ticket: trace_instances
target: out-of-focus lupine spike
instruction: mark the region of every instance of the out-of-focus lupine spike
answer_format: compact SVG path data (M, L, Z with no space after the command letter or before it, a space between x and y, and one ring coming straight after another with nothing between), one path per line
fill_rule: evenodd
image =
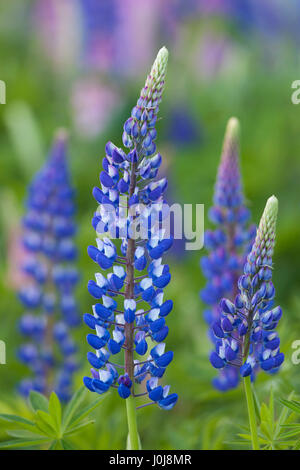
M171 409L177 401L177 394L169 394L169 387L162 387L157 381L164 375L167 365L172 361L173 351L166 351L164 341L169 331L164 318L172 311L173 304L171 300L164 300L164 288L170 281L169 266L162 264L162 255L171 247L172 239L164 237L164 232L148 223L159 205L163 203L163 194L167 186L166 179L155 181L162 159L159 153L153 156L156 147L154 141L156 137L155 125L164 84L168 55L166 48L162 48L158 54L136 106L132 110L131 117L124 123L123 144L131 150L127 154L109 141L106 146L106 155L103 160L103 170L100 174L101 188L94 188L93 194L100 207L91 222L97 233L97 247L90 246L87 253L103 271L110 271L107 275L96 273L96 281L90 281L88 285L89 293L101 301L93 306L93 315L85 314L84 321L94 332L87 336L87 342L97 351L88 353L88 359L92 367L90 377L84 377L84 383L89 390L100 394L112 387L117 388L120 396L125 399L136 396L135 387L146 379L146 392L141 394L150 397L150 404L157 403L160 408ZM146 220L146 236L136 240L134 236L136 218ZM124 365L116 364L113 357L123 349L125 361ZM112 239L117 238L121 240L120 253ZM143 357L148 353L147 360ZM130 211L135 208L134 214Z
M27 212L23 219L23 227L24 231L23 242L27 255L22 269L29 280L19 292L19 298L27 310L19 322L19 330L29 341L18 349L18 358L31 369L34 377L23 380L19 386L20 393L27 396L31 389L48 394L54 390L62 400L67 401L71 395L72 377L78 366L75 356L77 348L68 329L79 324L80 318L74 294L74 289L79 278L78 272L74 266L77 252L73 239L76 229L73 219L75 208L73 199L75 195L70 183L66 151L67 140L65 131L61 130L57 135L47 161L35 177L29 188L26 206Z
M230 364L237 368L243 377L251 375L252 379L259 368L267 372L275 373L284 361L284 355L279 348L280 340L275 330L282 315L281 307L274 305L275 290L272 281L272 259L274 248L278 202L275 196L271 196L268 200L259 225L254 243L244 266L244 273L239 279L237 284L238 290L234 303L227 299L223 298L220 303L221 316L218 327L216 349L211 355L210 359L213 366L221 369Z
M209 212L210 220L216 225L217 229L205 231L205 247L209 252L208 256L202 257L201 262L202 271L207 279L207 284L200 294L201 298L210 307L204 311L205 319L209 325L209 337L215 345L220 325L221 312L219 307L219 303L222 297L226 296L233 301L237 293L237 280L241 274L246 257L250 250L255 234L255 227L249 225L250 211L245 207L239 165L239 121L235 118L231 118L228 122L223 145L220 163L215 186L214 205ZM238 371L228 363L220 372L218 377L213 380L214 387L222 391L226 391L237 386L239 381Z

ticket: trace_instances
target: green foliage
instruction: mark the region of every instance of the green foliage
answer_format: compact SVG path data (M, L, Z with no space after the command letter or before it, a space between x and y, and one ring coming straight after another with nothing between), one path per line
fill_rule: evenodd
M35 391L31 391L28 401L33 416L31 420L17 415L2 413L0 415L0 419L16 426L6 431L6 433L15 439L0 442L0 449L4 449L39 448L51 450L68 450L76 448L69 439L70 437L86 428L95 422L93 419L85 419L89 414L101 404L104 398L98 395L96 399L82 407L84 401L87 393L86 389L82 386L74 395L63 411L57 395L52 391L49 400L43 395Z
M261 450L275 450L296 449L300 449L300 424L291 424L291 422L295 417L296 412L300 415L300 403L293 401L282 399L279 401L282 406L278 411L278 418L274 401L274 396L272 388L271 390L269 400L269 404L263 403L258 408L258 413L257 417L259 434L259 442ZM250 447L251 437L248 428L244 427L245 433L239 433L240 440L234 442L235 445ZM290 396L290 399L293 395L293 392Z
M283 423L282 425L282 429L284 433L283 435L286 439L295 437L297 441L294 441L292 449L296 450L300 450L300 423L292 423L288 422L290 423ZM289 400L281 399L280 401L282 405L293 412L291 416L300 418L300 402L293 400Z

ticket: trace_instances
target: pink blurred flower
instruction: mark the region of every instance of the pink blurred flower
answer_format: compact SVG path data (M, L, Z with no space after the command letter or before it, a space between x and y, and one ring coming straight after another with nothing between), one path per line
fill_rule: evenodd
M89 78L77 80L74 85L71 92L71 104L73 112L73 122L77 132L83 137L90 138L94 137L105 129L111 119L111 117L119 102L119 95L111 86L100 84L99 79Z
M37 32L38 39L41 43L43 51L57 68L63 70L73 66L77 61L80 48L80 43L79 12L76 0L38 0L33 11L33 19L35 28Z

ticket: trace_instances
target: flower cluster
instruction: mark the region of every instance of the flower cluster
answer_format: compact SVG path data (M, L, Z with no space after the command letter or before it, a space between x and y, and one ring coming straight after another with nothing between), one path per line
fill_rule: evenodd
M89 281L88 289L92 296L101 301L93 306L93 315L85 314L84 321L94 332L87 336L88 343L96 351L88 353L92 377L84 377L84 383L89 390L100 394L105 392L111 387L117 388L120 396L125 399L131 396L137 396L134 391L134 384L139 384L146 379L146 392L138 395L148 395L152 403L157 403L161 408L171 409L177 401L177 394L169 394L169 387L159 385L158 380L164 375L166 368L173 358L173 352L165 350L164 341L168 334L165 318L172 310L173 304L171 300L164 300L164 290L171 278L168 265L162 263L162 255L172 246L172 238L167 236L161 226L161 208L163 204L163 194L167 186L167 179L155 180L162 160L159 153L155 154L156 122L164 84L168 55L167 49L162 48L159 52L136 105L133 109L130 118L124 123L123 144L129 149L127 154L109 141L106 146L106 155L103 160L103 170L100 174L101 188L94 188L93 194L99 206L92 223L97 233L97 247L89 246L88 252L93 261L103 270L110 270L105 276L100 272L95 275L96 281ZM123 349L126 364L116 364L112 358ZM140 237L137 242L136 232L141 225L147 228L145 237ZM119 250L111 238L116 238L120 240ZM148 354L147 358L137 358Z
M66 157L66 137L64 131L59 131L46 163L36 176L29 188L26 206L27 212L23 219L24 235L22 241L27 254L22 269L27 276L28 281L19 292L19 297L26 310L19 323L20 332L31 341L19 347L18 358L32 370L33 378L23 380L19 386L20 394L27 395L31 389L44 393L49 393L54 389L62 400L69 400L73 372L79 367L75 358L76 346L68 329L80 323L80 317L74 295L74 289L79 279L78 272L73 265L77 252L73 239L76 229L73 219L75 208L73 200L74 192L71 186Z
M204 317L210 328L209 333L210 338L215 345L216 339L212 326L219 322L221 314L219 303L223 296L228 296L233 302L237 292L236 284L239 277L242 273L243 267L246 257L250 250L256 231L255 226L249 226L250 211L245 207L239 165L239 124L237 118L231 118L228 123L225 135L221 158L215 187L214 204L209 213L210 220L218 227L213 231L209 230L205 232L205 246L210 254L202 258L201 263L202 270L207 280L207 284L201 292L201 299L210 307L204 311ZM225 391L237 386L239 379L238 371L229 364L222 368L219 374L213 381L214 386L221 391Z
M284 355L279 348L280 340L275 330L282 315L281 307L274 305L275 290L272 281L272 259L275 241L275 234L278 205L277 199L272 195L268 200L258 228L255 240L244 267L244 274L240 276L237 285L239 290L234 303L227 299L222 299L220 303L221 317L213 326L213 330L217 338L216 345L216 351L212 352L210 358L212 365L216 368L223 368L229 364L239 368L240 374L244 377L251 375L253 377L258 368L268 372L276 372L284 360Z

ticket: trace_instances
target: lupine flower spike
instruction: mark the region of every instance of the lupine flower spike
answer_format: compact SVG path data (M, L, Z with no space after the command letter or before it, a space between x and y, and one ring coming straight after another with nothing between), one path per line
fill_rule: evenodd
M18 358L31 369L33 377L22 381L19 386L20 393L27 396L31 389L47 394L54 390L63 402L70 398L73 372L79 367L75 358L76 346L68 329L79 324L80 317L74 296L74 289L78 280L78 273L73 265L77 252L73 239L76 228L73 218L75 208L73 200L74 194L70 181L66 157L66 136L64 131L59 131L46 163L36 176L30 186L26 204L27 212L23 219L24 234L23 242L27 255L22 269L26 273L28 281L19 292L19 298L27 310L19 322L20 331L29 341L18 349Z
M218 337L216 344L216 351L211 354L211 364L218 369L230 364L239 369L242 377L253 376L259 368L267 372L276 372L285 358L279 348L280 340L275 330L282 314L281 308L274 305L275 290L272 281L272 258L275 241L275 232L278 202L273 195L268 200L258 228L255 240L244 267L244 273L237 282L237 294L234 303L224 297L220 303L221 317L219 330L214 330Z
M259 369L272 373L276 372L284 361L284 355L279 348L280 340L275 330L282 315L281 307L274 305L275 290L272 281L272 259L275 241L275 234L278 205L276 197L272 196L268 200L259 225L254 243L244 267L244 273L239 279L237 284L238 290L234 303L224 297L220 302L221 316L221 324L216 345L216 351L211 354L211 362L214 367L221 368L229 364L239 369L241 376L245 378L245 387L248 406L250 425L252 436L253 448L258 448L258 443L254 408L250 380Z
M280 341L275 329L282 315L281 307L274 305L275 290L272 281L272 258L275 241L275 231L278 202L273 195L267 202L252 248L244 267L244 273L237 282L237 295L234 302L226 298L222 299L220 303L221 316L219 329L214 330L217 334L216 351L211 354L211 362L214 367L221 368L229 364L239 368L241 376L246 377L254 374L259 368L268 372L276 372L284 360L284 355L280 351L279 347Z
M219 330L222 329L221 322L221 311L219 305L221 298L226 295L233 302L237 293L237 281L242 272L243 266L252 244L255 234L256 228L249 225L250 213L245 205L239 166L239 121L235 118L231 118L228 123L225 135L220 163L215 188L214 205L209 212L210 219L216 225L216 229L205 231L205 246L210 255L201 258L201 266L207 281L205 288L201 291L201 299L210 307L204 311L205 319L209 326L209 336L214 345L219 335ZM226 391L237 386L239 382L239 375L236 368L227 363L219 372L218 376L213 380L213 384L219 391Z
M172 309L172 300L164 300L164 288L170 281L169 266L162 264L163 253L169 249L173 240L165 237L163 231L147 226L148 239L136 241L133 235L137 215L148 221L156 205L163 203L163 193L168 185L166 179L155 180L162 159L159 153L153 155L156 150L156 131L155 126L164 85L168 55L166 48L162 48L159 52L136 105L133 109L130 118L124 123L123 144L129 149L127 153L110 142L106 146L106 155L103 160L103 170L100 174L101 188L94 188L93 195L100 205L92 223L97 233L97 248L91 245L88 250L89 255L102 270L110 270L106 277L100 272L95 275L97 281L90 281L88 285L89 292L100 301L93 306L93 315L85 314L85 322L94 332L87 336L88 343L97 351L88 353L92 377L84 377L84 383L89 390L101 394L112 388L116 388L120 396L126 400L130 445L134 449L138 448L138 440L135 407L135 396L148 396L151 405L156 403L160 408L168 410L174 406L178 395L169 393L169 386L159 385L159 379L164 375L167 365L172 361L173 351L166 351L164 341L169 332L165 319ZM116 364L114 357L122 350L126 359L124 364ZM136 386L146 381L144 392L136 394ZM121 242L120 253L111 238L119 238ZM135 207L135 216L130 210Z

